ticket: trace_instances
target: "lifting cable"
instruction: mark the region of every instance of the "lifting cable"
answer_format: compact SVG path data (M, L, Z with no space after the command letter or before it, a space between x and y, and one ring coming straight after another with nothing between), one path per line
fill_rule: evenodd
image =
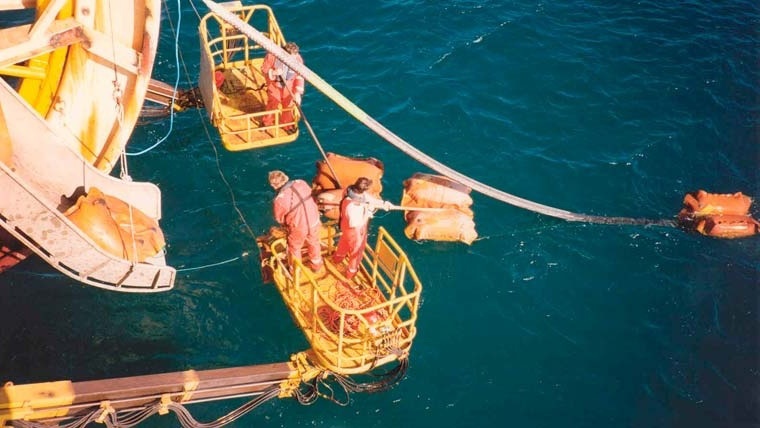
M329 98L351 115L378 135L408 155L429 168L482 194L503 202L538 213L574 222L584 222L601 224L650 225L676 227L676 221L668 219L656 219L598 216L575 213L530 201L505 192L482 183L458 172L437 161L406 142L366 113L303 64L296 61L280 47L263 34L227 10L222 6L209 0L203 0L206 6L225 21L246 35L303 77Z
M313 139L325 162L337 184L338 188L343 188L343 185L340 183L339 178L332 166L321 144L309 122L306 117L300 104L294 102L293 104L295 105L300 115L303 119L309 133L312 138ZM284 87L289 94L291 98L294 98L294 94L292 92L290 88L286 83L280 75L279 79L280 85Z
M239 207L232 187L223 172L221 166L219 154L210 134L207 123L200 110L196 109L198 115L206 136L206 140L213 150L216 162L217 170L222 181L230 195L231 203L247 232L255 240L256 236ZM184 76L188 85L192 86L187 65L182 54L182 51L178 49L180 24L181 20L181 9L179 0L177 0L177 7L178 22L176 28L172 20L170 11L166 1L162 2L163 10L167 18L168 23L175 40L175 57L177 72L177 77L175 82L174 93L176 94L180 78L180 65L184 72ZM182 272L198 270L230 263L246 257L250 254L245 250L243 253L236 257L229 258L225 260L199 266L177 269L177 272ZM171 132L171 124L170 129L166 136L152 146L137 153L127 153L127 155L139 155L148 152L160 144L168 137ZM190 3L199 22L201 17L192 0ZM173 109L170 109L170 113L173 118Z

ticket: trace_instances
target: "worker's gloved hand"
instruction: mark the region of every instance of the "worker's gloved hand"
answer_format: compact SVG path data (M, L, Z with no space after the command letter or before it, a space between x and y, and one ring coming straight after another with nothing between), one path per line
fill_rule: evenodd
M389 201L384 201L382 206L383 210L388 211L393 207L393 204Z
M300 106L301 104L302 98L302 94L298 93L296 93L293 98L295 103Z
M281 70L280 70L276 68L273 68L269 69L268 74L269 80L274 81L278 81L278 78L281 77Z

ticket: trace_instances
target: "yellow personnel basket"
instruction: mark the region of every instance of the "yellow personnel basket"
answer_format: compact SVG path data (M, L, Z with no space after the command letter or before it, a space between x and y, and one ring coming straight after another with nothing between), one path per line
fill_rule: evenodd
M422 288L420 281L406 255L386 230L380 226L375 246L365 248L359 274L349 280L342 275L345 266L333 264L329 256L335 249L335 227L326 227L321 235L325 269L315 273L296 259L291 267L286 260L287 247L286 238L269 235L258 239L261 254L263 277L275 283L294 320L304 333L311 346L310 356L314 364L338 374L347 375L365 373L384 364L407 359L416 333L416 322Z
M236 151L259 148L292 142L298 138L299 111L295 105L287 107L280 106L274 110L266 110L267 98L266 79L261 70L266 50L212 12L204 16L199 24L200 48L201 52L199 86L203 100L212 123L219 131L223 145L227 150ZM286 41L270 7L265 5L242 6L240 2L229 2L224 5L242 20L264 34L277 45L284 46ZM288 122L281 122L282 114L289 111L294 119ZM275 119L272 125L264 125L264 117L270 115Z

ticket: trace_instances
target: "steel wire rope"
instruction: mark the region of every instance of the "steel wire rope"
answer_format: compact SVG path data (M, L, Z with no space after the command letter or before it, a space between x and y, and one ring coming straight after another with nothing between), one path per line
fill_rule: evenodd
M102 409L96 409L65 424L58 425L59 428L81 428L85 427L92 422L96 421L98 417L102 412ZM15 419L11 421L10 420L11 426L18 428L50 428L51 425L42 422L17 419Z
M294 101L293 103L296 107L299 113L303 119L309 133L315 143L323 158L338 186L338 188L343 188L343 186L340 182L339 178L328 159L327 155L308 120L300 104ZM291 90L286 84L281 75L279 79L281 85L287 90L293 100L294 96Z
M218 262L208 264L200 266L188 268L176 269L177 272L184 272L198 270L217 266L222 265L236 261L249 255L248 251L245 251L239 256L231 258Z
M341 386L345 395L345 401L340 401L336 396L335 391L331 385L323 378L320 377L319 379L315 379L314 386L315 387L314 392L317 397L321 397L330 401L342 407L347 407L350 403L350 392L343 383L337 382L339 386ZM321 385L329 391L329 395L321 392L319 386ZM325 373L328 375L333 375L337 380L339 375L332 372L326 371Z
M429 168L482 194L492 198L527 210L568 221L607 224L653 225L675 227L675 221L668 219L655 219L620 217L608 217L575 213L534 202L505 192L482 183L455 170L441 163L413 146L388 129L344 96L306 66L292 59L285 51L263 34L221 6L209 0L203 0L207 7L227 22L260 45L302 76L325 95L360 122L401 151Z
M98 408L77 418L69 423L57 425L61 428L84 428L94 422L103 423L110 428L132 428L160 411L163 405L158 402L150 405L146 405L141 409L124 410L115 412L104 408ZM174 412L183 428L220 428L235 421L253 410L265 402L278 397L281 391L279 384L274 384L253 399L224 415L209 423L198 422L184 405L176 402L170 402L165 408ZM48 428L52 425L43 422L22 420L11 420L12 426L19 428Z
M319 397L318 393L317 388L318 377L314 377L310 382L303 382L306 386L306 391L304 391L299 387L294 390L294 394L298 402L303 405L310 405L314 403Z
M113 83L114 87L113 97L115 102L116 113L116 117L119 128L123 128L124 112L122 102L122 91L118 79L118 73L116 65L116 44L113 29L113 10L111 0L107 1L108 9L108 15L111 28L110 37L112 52L112 57L111 62L113 67L114 77ZM132 241L132 256L129 261L133 268L137 262L137 245L136 241L133 208L132 204L128 203L130 234ZM128 164L126 158L126 152L123 147L120 153L120 178L125 181L133 181L129 175ZM119 234L123 249L128 254L124 238ZM113 218L113 214L106 204L109 213Z

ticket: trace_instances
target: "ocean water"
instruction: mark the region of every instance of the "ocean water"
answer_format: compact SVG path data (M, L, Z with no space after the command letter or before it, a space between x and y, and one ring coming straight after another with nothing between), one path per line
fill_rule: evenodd
M287 38L297 42L309 67L372 116L414 146L465 175L509 193L550 206L585 214L663 219L676 216L685 193L701 189L721 193L740 191L759 198L760 5L754 1L464 1L300 1L270 2ZM270 401L230 426L297 427L760 427L760 250L758 238L719 241L672 228L573 223L532 213L474 193L474 210L479 239L472 244L410 241L403 236L404 221L398 212L380 213L372 224L390 229L408 253L424 285L418 330L406 378L391 390L377 394L354 394L346 408L324 399L306 407L291 399ZM308 347L273 286L262 284L254 236L272 226L267 171L281 168L294 177L310 179L321 153L306 132L294 144L248 152L225 152L202 109L138 127L128 148L135 153L169 135L154 151L128 160L132 178L156 183L163 190L163 229L169 244L167 260L180 270L174 291L155 295L118 294L77 284L33 258L0 278L0 380L18 384L66 379L77 381L195 369L207 369L283 361ZM324 150L351 156L372 156L385 162L384 198L399 202L404 179L429 170L369 131L308 84L303 108ZM207 13L201 2L167 1L154 77L172 84L177 77L173 28L179 25L180 87L192 86L198 74L197 13ZM189 406L197 420L212 421L241 403L234 401ZM143 426L175 427L180 425L172 415L151 417Z

